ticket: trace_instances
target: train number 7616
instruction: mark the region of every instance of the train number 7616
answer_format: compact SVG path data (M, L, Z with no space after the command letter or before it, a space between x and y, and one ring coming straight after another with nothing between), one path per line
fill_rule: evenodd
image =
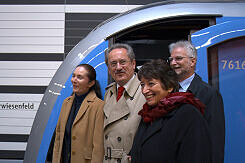
M245 69L245 59L244 61L234 60L221 60L221 61L223 64L222 68L223 70L226 69L231 69L229 70L236 69Z

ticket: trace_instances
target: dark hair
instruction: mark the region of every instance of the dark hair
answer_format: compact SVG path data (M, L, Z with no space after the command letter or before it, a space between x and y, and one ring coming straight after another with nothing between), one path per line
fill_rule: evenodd
M87 76L90 82L91 81L95 81L95 84L89 89L89 93L91 90L94 90L98 98L102 99L101 91L99 82L96 80L96 72L95 70L91 65L87 64L80 64L76 66L76 68L79 67L83 67L85 68L87 72Z
M114 44L109 48L105 51L105 62L108 67L108 57L110 52L115 49L122 48L126 49L127 50L127 54L131 61L133 61L135 59L135 55L133 50L131 46L127 44L121 43L118 43Z
M150 80L148 79L157 79L161 81L162 87L163 89L168 90L169 88L173 88L173 91L171 92L177 92L179 88L178 80L176 72L164 61L159 59L157 60L151 60L150 62L146 62L139 70L138 75L138 79L140 80L143 78Z

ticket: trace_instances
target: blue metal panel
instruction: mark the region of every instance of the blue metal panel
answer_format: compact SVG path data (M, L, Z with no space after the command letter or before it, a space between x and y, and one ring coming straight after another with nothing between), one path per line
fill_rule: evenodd
M216 20L216 24L224 23L225 22L237 20L241 21L245 21L245 17L217 17Z
M71 69L71 74L67 80L64 87L61 91L59 96L58 97L50 115L46 128L44 132L39 150L38 156L36 161L37 163L44 162L45 162L46 157L51 139L57 123L60 112L61 107L64 100L66 98L72 94L72 86L71 79L72 75L72 71ZM104 41L106 42L103 42L99 45L84 58L81 62L82 63L87 63L91 65L95 68L97 76L97 79L100 83L102 91L102 95L104 95L105 91L105 87L107 86L108 75L107 74L107 67L104 61L104 50L109 47L108 46L108 41Z
M207 49L215 45L219 44L218 48L219 80L219 85L220 91L223 97L224 103L226 126L225 159L225 163L244 162L244 158L245 134L245 112L244 95L245 89L244 85L245 77L245 57L244 53L245 49L244 43L245 29L245 23L244 18L237 20L237 18L232 19L231 17L227 18L220 18L216 21L221 23L210 27L197 32L192 35L192 40L193 44L197 47L198 51L198 61L197 68L198 72L206 81L208 80ZM243 37L243 39L237 40L234 38L240 38ZM228 42L224 42L233 39L235 39Z

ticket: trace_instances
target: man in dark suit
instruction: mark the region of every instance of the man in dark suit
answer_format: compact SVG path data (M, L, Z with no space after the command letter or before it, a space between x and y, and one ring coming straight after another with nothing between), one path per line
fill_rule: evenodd
M224 162L224 155L225 133L225 126L224 111L224 107L222 97L218 91L203 81L200 76L195 73L195 70L197 58L197 53L195 48L190 42L186 41L180 41L170 44L169 48L171 56L169 57L169 61L171 66L176 72L178 76L180 87L179 91L182 92L190 91L206 105L204 116L209 126L210 135L212 147L212 163L220 163Z

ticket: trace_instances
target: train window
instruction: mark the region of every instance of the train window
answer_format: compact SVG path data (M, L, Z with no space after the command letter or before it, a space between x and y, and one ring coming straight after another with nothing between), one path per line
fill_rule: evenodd
M214 24L214 18L208 17L201 17L197 18L189 17L185 17L183 18L167 19L167 20L152 22L135 27L126 31L120 33L114 36L111 43L117 43L117 42L130 44L133 48L136 56L136 60L137 66L141 65L145 62L151 59L159 59L157 58L167 59L169 56L168 46L169 44L178 40L189 40L191 33L207 27Z

